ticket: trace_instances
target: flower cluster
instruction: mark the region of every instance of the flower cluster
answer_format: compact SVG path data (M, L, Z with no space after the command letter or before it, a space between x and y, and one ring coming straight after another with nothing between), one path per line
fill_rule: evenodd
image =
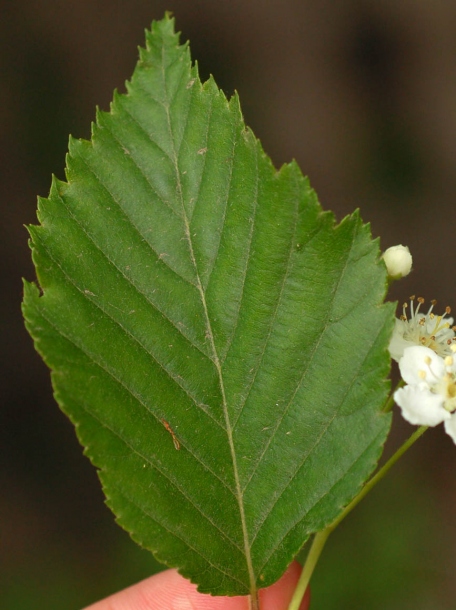
M403 355L406 348L415 345L428 347L440 356L444 357L453 354L452 347L456 340L455 335L455 327L452 327L453 318L448 317L452 310L447 306L444 315L438 316L432 312L437 301L431 301L431 305L426 314L420 311L421 305L424 304L424 299L420 297L416 299L413 295L410 299L410 317L407 319L407 302L403 306L403 314L395 322L395 328L389 346L391 357L398 362Z
M405 419L415 425L435 426L443 422L446 430L456 444L456 340L455 333L456 327L452 327L453 319L449 316L451 309L447 307L444 315L438 316L433 313L434 301L426 314L420 313L420 306L424 303L424 299L418 298L416 308L414 304L415 298L411 297L410 318L406 314L406 304L403 308L403 315L397 320L389 348L392 358L399 362L399 367L405 386L396 390L394 397Z

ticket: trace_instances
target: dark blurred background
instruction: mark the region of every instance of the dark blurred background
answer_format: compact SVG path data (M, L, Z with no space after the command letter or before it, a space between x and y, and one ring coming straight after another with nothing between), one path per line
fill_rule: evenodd
M0 112L1 264L2 407L0 413L0 607L9 610L76 610L157 570L151 555L139 549L118 526L104 503L96 473L82 453L72 428L53 400L48 373L24 329L20 314L21 276L34 279L24 224L35 222L36 194L47 196L52 172L63 179L68 133L88 139L96 104L107 111L114 87L123 90L137 60L137 46L144 43L144 29L167 10L173 10L184 41L189 38L203 78L212 73L228 96L238 90L247 123L252 127L277 166L295 157L313 185L324 207L334 210L338 219L358 207L384 248L397 243L408 244L414 256L414 274L393 287L391 298L403 301L413 293L456 307L454 260L456 175L456 3L447 1L293 0L2 0L0 7L0 51L1 97ZM428 432L330 539L313 581L313 610L448 610L456 608L456 478L456 447L440 428ZM396 417L387 453L413 430Z

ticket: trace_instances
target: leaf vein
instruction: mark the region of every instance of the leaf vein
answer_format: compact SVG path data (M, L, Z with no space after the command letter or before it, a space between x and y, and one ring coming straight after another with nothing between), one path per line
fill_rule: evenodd
M195 209L200 199L201 191L204 175L206 169L207 153L203 157L203 165L200 177L198 182L198 186L197 193L195 197L195 204L190 215L188 215L185 209L182 200L182 206L184 209L184 213L188 221L189 225L191 225L192 220ZM213 112L213 98L210 98L210 107L206 114L206 128L205 139L204 144L207 144L209 129L210 124ZM176 158L178 163L179 156L179 151L176 151ZM179 171L178 166L176 166L176 171Z
M155 303L138 287L131 277L128 277L124 272L106 253L96 242L92 236L85 228L76 215L72 212L71 208L67 203L64 198L59 195L59 199L66 209L68 213L86 237L93 245L100 254L102 254L109 264L119 273L128 284L134 288L138 295L139 295L156 311L166 319L177 332L182 336L184 340L188 342L190 346L196 349L204 356L212 362L211 358L200 346L184 333L181 327L176 323ZM62 271L62 268L59 263L53 258L54 261ZM184 278L180 278L187 283L189 283Z
M282 280L279 294L277 298L275 306L264 342L260 357L253 376L244 397L244 399L238 411L233 424L234 430L242 413L261 367L266 351L267 347L273 331L274 325L282 299L291 266L291 258L293 251L293 245L295 241L294 237L297 229L298 213L297 204L296 202L295 215L295 221L292 234L290 238L290 243L285 271Z
M178 535L166 525L148 512L136 502L125 494L122 489L115 485L113 485L123 497L141 511L145 515L156 523L174 537L182 542L193 552L200 556L204 561L224 575L239 583L245 588L245 583L216 564L211 561L184 538Z
M295 478L308 458L319 444L326 433L338 415L341 406L350 392L354 384L358 378L358 371L354 371L350 382L347 386L338 408L334 413L332 417L328 419L326 425L322 428L321 433L315 440L315 442L302 458L300 462L296 464L295 470L287 484L280 492L277 488L275 494L276 498L272 504L268 509L262 519L257 525L257 531L253 538L255 539L262 525L274 508L283 493ZM294 397L299 389L306 374L308 366L303 374L291 399L288 404L286 409L280 419L280 422L288 410L293 401ZM376 341L382 329L380 327L375 336L370 335L370 347L372 348ZM259 463L263 458L270 444L269 440L254 470L257 470ZM329 327L327 325L324 332L323 331L316 346L319 344L323 336ZM370 349L366 354L360 366L365 363L370 352ZM315 356L316 348L311 358L312 360ZM278 427L277 425L272 436L276 433ZM249 478L249 484L253 477L253 475Z
M172 162L172 159L168 151L165 150L152 136L145 127L140 121L131 111L123 101L123 96L119 96L118 101L122 106L122 110L129 116L132 121L140 130L146 137L151 144L157 148L160 152L164 154L167 159ZM147 92L139 86L138 88L143 90L143 91L147 96L149 92ZM177 214L175 210L171 208L173 213ZM150 188L154 188L152 184ZM104 123L103 125L105 128L106 126ZM165 200L162 202L166 204ZM108 128L111 132L113 131Z
M141 232L139 228L129 215L126 210L116 198L101 178L95 171L86 159L79 157L84 164L97 181L101 188L110 196L111 200L122 212L132 227L137 233L141 239L145 241L158 260L178 277L186 283L196 287L194 283L180 273L166 261L166 257L159 256L161 255L146 238Z
M192 243L189 220L186 214L180 177L177 152L168 104L168 113L167 111L169 133L174 145L175 169L181 203L185 222L187 237L191 252L192 261L195 268L202 304L205 312L206 325L208 337L210 341L219 378L220 389L222 394L222 404L226 425L227 438L229 445L231 455L233 470L233 475L236 486L236 498L238 502L239 510L239 514L244 544L244 551L249 580L251 597L256 597L257 591L255 574L252 561L251 550L240 484L236 453L233 442L233 437L226 399L224 380L216 347L214 337L208 312L204 289L202 284L197 265ZM162 64L162 76L166 92L166 83L164 71L164 61ZM164 53L164 47L162 47L162 57Z
M244 487L244 494L266 454L280 426L304 380L306 376L325 334L331 326L328 323L338 288L341 282L348 264L349 256L351 250L353 246L353 241L351 248L347 255L343 268L332 294L330 305L327 310L326 320L322 331L319 336L318 340L315 344L311 354L306 363L301 376L289 401L277 420L276 424L273 431L263 449ZM303 462L305 461L320 440L305 454ZM333 420L330 418L324 432ZM336 416L337 412L335 412L334 417Z
M337 485L347 474L343 474L339 479L335 481L331 487L320 497L306 513L306 516L320 503L322 502L324 498L328 496L331 492ZM371 446L377 444L377 438L381 435L379 434L365 449L360 455L358 455L351 465L350 469L357 464L358 461L362 459L366 452L368 452ZM302 521L303 521L305 517L296 519L294 523L290 526L284 535L283 534L282 540ZM272 548L267 558L264 562L260 571L261 572L267 564L277 548ZM359 484L359 488L361 488L363 484Z
M193 396L189 389L184 386L180 381L180 376L175 374L168 370L166 366L152 353L147 349L145 345L118 321L105 309L81 288L77 284L67 273L45 245L42 244L49 257L60 270L63 276L67 279L68 283L74 287L80 294L113 323L126 335L132 339L147 355L151 357L175 384L180 387L185 394L191 399L193 403L220 427L224 429L223 425L213 416L211 412L204 408L203 404L197 401L196 397Z
M142 398L123 382L109 367L105 362L100 362L86 349L82 346L72 337L62 331L62 329L53 322L52 317L45 314L45 308L41 308L38 312L53 329L62 337L73 345L77 349L91 362L110 377L129 394L136 400L139 405L145 409L148 414L152 414L156 419L161 421L160 417L156 416L143 401ZM196 454L190 446L188 446L181 440L180 445L186 449L199 464L219 481L229 491L234 495L234 490L207 464L202 460L200 456Z
M224 348L224 353L222 358L221 356L221 367L224 363L228 354L233 340L236 334L240 319L240 313L245 293L246 280L251 259L251 250L257 214L258 204L258 184L259 180L258 171L258 151L255 146L255 158L256 162L255 169L255 192L253 204L253 214L251 220L251 224L249 236L248 250L246 255L242 278L241 294L238 302L235 323Z
M208 287L210 280L220 248L226 224L226 218L227 208L230 196L233 171L234 161L234 151L237 143L236 130L234 125L233 127L234 137L232 137L232 149L230 157L229 170L229 176L223 203L223 215L216 248L205 271L206 278L205 281L205 287ZM206 163L203 170L206 171Z
M103 428L107 430L117 438L136 456L147 463L152 468L162 475L185 499L192 506L197 510L199 514L217 530L221 535L224 538L237 549L242 552L242 547L227 535L213 519L205 513L202 507L198 505L195 501L181 485L179 485L178 480L172 476L173 473L159 467L157 463L137 449L123 437L96 414L87 409L87 407L79 402L79 407L84 410L87 414L98 422ZM225 486L229 491L233 494L232 490ZM156 417L158 423L161 419ZM87 445L87 449L90 449L90 445ZM115 487L120 490L120 486Z

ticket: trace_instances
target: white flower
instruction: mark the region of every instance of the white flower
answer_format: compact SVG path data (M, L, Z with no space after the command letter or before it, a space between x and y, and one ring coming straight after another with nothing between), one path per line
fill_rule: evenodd
M401 409L403 417L411 423L416 425L435 426L443 422L446 430L456 444L456 364L453 356L440 357L431 348L419 346L412 346L405 349L399 364L401 375L407 385L394 393L395 400Z
M409 248L401 245L397 245L389 248L385 251L382 257L386 265L389 278L397 280L409 274L412 267L412 257Z
M452 310L447 306L444 315L438 316L432 312L437 301L431 301L431 305L426 314L420 312L420 307L424 302L423 298L418 298L416 308L414 304L415 299L414 295L410 299L410 318L408 319L406 314L407 304L403 304L403 314L395 322L395 326L389 346L389 351L392 358L398 362L403 355L406 348L413 346L424 346L430 348L438 355L443 357L453 355L452 346L456 343L455 327L452 327L453 317L448 317Z

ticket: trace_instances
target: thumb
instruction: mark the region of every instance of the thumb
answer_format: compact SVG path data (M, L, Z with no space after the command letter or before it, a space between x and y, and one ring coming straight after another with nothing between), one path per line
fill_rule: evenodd
M199 593L194 584L180 576L176 570L166 570L88 607L86 610L248 610L249 606L248 599L243 596L228 597L214 596ZM260 590L260 596L261 610L286 610L292 596L300 574L301 568L297 562L293 562L281 579L269 587ZM309 606L309 596L307 592L300 610L307 610Z

